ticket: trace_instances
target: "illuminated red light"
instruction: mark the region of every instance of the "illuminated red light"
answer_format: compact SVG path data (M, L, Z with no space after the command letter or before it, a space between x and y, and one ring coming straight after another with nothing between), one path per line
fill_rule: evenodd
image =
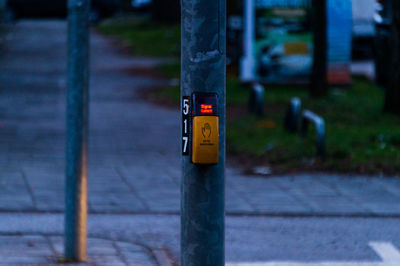
M201 110L201 113L213 113L213 111L211 110Z
M201 104L200 107L200 112L203 113L213 113L213 107L210 103L209 105L205 104Z

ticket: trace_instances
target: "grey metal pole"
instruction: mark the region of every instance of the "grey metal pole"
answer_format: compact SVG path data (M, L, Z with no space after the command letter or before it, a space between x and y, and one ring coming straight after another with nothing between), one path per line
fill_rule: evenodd
M65 221L65 257L74 261L86 261L87 236L87 156L88 134L88 114L89 86L89 20L90 0L68 0L68 57L67 128L66 163L66 198Z
M226 60L225 48L226 32L226 0L182 0L182 74L181 95L186 98L191 96L193 92L218 93L219 133L219 163L212 165L196 165L191 162L190 156L182 155L182 171L183 175L182 186L181 213L181 265L218 266L224 265L225 258L224 245L225 215L224 211L225 177L225 98L226 72L225 68Z
M244 40L243 45L244 43L243 50L243 56L240 67L241 69L241 81L246 82L255 81L255 59L254 52L255 30L255 0L244 0L244 13L243 30Z

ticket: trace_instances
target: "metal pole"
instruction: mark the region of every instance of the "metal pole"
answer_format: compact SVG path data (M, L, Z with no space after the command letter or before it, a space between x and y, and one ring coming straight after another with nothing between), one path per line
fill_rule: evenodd
M87 155L88 133L88 114L89 58L89 22L88 18L90 7L90 0L68 0L68 7L69 14L68 19L68 86L67 121L66 174L66 199L65 222L65 258L77 261L86 261L87 235Z
M255 58L254 51L255 29L255 0L244 0L244 19L243 23L244 31L243 33L244 37L243 58L241 64L241 80L244 82L249 82L254 80L254 76Z
M225 48L226 32L226 0L182 0L182 75L181 96L186 97L191 96L193 92L217 93L219 101L218 106L220 135L219 140L219 163L214 165L198 165L192 164L190 156L182 156L182 171L183 175L182 186L181 213L181 265L186 266L190 265L207 266L223 266L225 259L224 244L225 216L224 212L225 160L225 98L226 72L225 68L226 60Z

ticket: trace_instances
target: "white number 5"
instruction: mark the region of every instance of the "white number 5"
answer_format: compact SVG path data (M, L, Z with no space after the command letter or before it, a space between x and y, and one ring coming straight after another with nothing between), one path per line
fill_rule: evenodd
M184 99L183 102L183 113L184 115L188 115L189 113L189 99Z

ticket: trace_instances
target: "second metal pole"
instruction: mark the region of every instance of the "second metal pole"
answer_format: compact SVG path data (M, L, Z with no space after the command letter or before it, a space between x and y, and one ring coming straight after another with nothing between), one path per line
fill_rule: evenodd
M67 121L66 170L66 198L65 221L65 257L74 261L86 261L87 237L87 158L88 134L88 113L89 91L89 22L90 0L68 0L68 63L67 102Z
M224 216L225 155L225 79L226 73L225 69L226 59L225 50L226 28L226 0L182 0L182 74L181 95L186 98L191 97L193 93L214 93L218 95L219 131L219 163L214 165L196 165L191 162L191 157L185 154L182 158L182 172L183 170L181 209L181 266L193 265L197 266L223 266L225 258L224 245Z

